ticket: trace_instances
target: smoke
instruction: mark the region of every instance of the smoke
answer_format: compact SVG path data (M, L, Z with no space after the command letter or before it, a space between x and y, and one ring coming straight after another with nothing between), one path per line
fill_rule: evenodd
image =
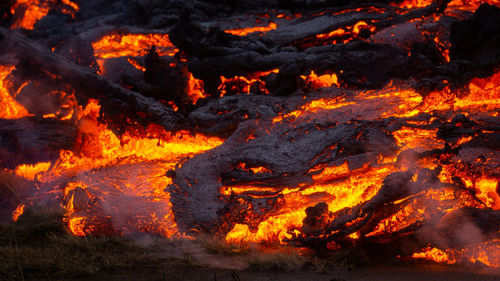
M112 234L117 233L131 237L144 244L150 243L147 237L143 237L142 232L149 232L155 235L162 235L168 237L178 233L176 227L170 207L169 195L162 190L168 184L167 179L164 175L166 168L156 163L116 164L111 166L81 173L77 176L70 178L64 187L67 194L63 204L67 211L69 217L85 217L87 222L83 229L86 234L102 235L104 233Z

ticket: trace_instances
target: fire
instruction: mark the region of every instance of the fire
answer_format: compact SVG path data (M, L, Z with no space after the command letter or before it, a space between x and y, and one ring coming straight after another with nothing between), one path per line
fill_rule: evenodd
M361 21L357 23L353 26L353 31L355 34L359 34L362 29L367 29L373 32L375 31L375 27L370 25L364 21Z
M142 71L142 72L146 71L146 68L138 63L137 61L131 58L127 58L127 61L138 70ZM100 68L103 69L103 65L100 65Z
M218 199L241 198L278 200L279 206L267 213L264 207L252 206L263 213L259 224L243 224L256 217L239 218L239 223L231 222L232 229L225 236L226 241L285 244L295 238L318 234L326 236L331 223L359 214L357 218L342 223L348 228L359 222L367 223L346 233L347 240L376 239L390 235L408 234L411 228L426 222L440 223L467 208L477 210L500 210L498 172L489 166L489 151L478 152L477 160L467 161L467 144L482 134L497 130L487 125L492 116L497 118L500 105L500 71L489 77L472 79L464 91L455 90L451 85L424 95L412 88L413 81L392 81L380 90L363 90L340 87L342 73L319 68L320 76L313 70L307 75L300 76L306 89L317 91L302 97L290 96L300 102L283 105L276 103L276 108L289 110L259 124L268 133L280 126L294 127L306 122L319 130L337 126L373 124L388 141L380 141L371 146L391 147L386 152L376 153L360 144L377 135L365 136L357 130L350 144L336 141L301 170L285 170L301 174L288 182L272 181L276 167L265 162L238 160L231 163L232 172L259 180L227 185L220 176ZM220 146L225 140L186 130L170 131L152 123L144 127L133 124L118 134L107 125L98 100L90 100L85 107L68 102L55 112L44 114L42 118L55 118L76 124L77 134L72 149L61 150L57 159L33 164L21 164L9 172L37 184L36 195L21 203L12 213L12 220L16 222L28 206L45 196L58 199L65 212L65 221L73 235L122 235L137 232L149 232L168 237L184 235L177 227L168 188L179 174L175 171L196 155ZM120 34L107 34L92 44L101 72L107 59L121 58L140 71L146 71L141 59L154 47L159 56L173 56L179 52L165 33ZM436 243L420 244L409 258L451 264L466 260L500 267L499 241L490 237L473 244L447 249ZM60 5L63 12L73 15L79 10L78 5L68 0L56 1L38 1L18 0L11 8L17 19L11 27L30 29L53 8ZM355 23L296 42L299 47L346 43L364 39L377 31L377 20L366 20ZM269 94L262 77L279 73L278 69L268 70L228 77L220 76L219 96L253 93ZM14 119L30 116L29 111L16 101L16 93L10 93L9 75L15 68L11 66L0 66L0 119ZM204 82L187 71L187 59L176 55L170 67L181 67L187 83L185 93L193 104L209 96L204 91ZM441 134L459 113L467 116L477 127L451 141ZM230 34L240 36L259 35L277 28L276 23L270 21L268 25L224 30ZM449 43L437 36L432 39L442 54L441 62L450 62ZM484 1L452 0L448 8L472 9ZM397 5L402 8L409 9L429 6L432 0L406 0ZM390 190L389 177L401 174L410 175L396 184L411 191ZM364 221L373 205L384 211L371 221ZM316 225L309 223L311 208L319 208ZM386 190L393 201L373 202ZM256 132L244 138L248 141L260 137ZM169 102L175 110L183 106ZM75 96L63 94L67 99L76 100ZM299 134L310 134L311 130L305 129ZM275 18L290 18L283 13ZM23 17L18 13L26 8ZM443 85L453 84L443 80ZM498 5L497 0L489 1Z
M495 5L500 6L500 2L497 0L452 0L447 5L448 9L456 9L465 10L473 12L483 3L487 3L491 5ZM434 2L431 0L406 0L401 2L393 5L395 5L399 7L409 9L426 7Z
M271 171L267 168L262 166L252 167L247 167L247 164L243 162L242 162L237 165L237 168L241 169L245 171L252 171L252 173L271 173Z
M473 263L479 262L486 266L495 267L500 267L500 255L498 251L498 246L500 246L500 240L495 239L490 242L485 242L475 245L469 246L461 250L447 249L443 250L433 247L428 247L420 251L413 254L411 258L427 260L439 263L454 264L461 260L464 260Z
M313 89L317 89L325 87L329 87L333 85L339 86L338 78L336 74L326 74L318 76L317 75L313 70L312 70L310 74L307 76L299 76L303 79L307 85Z
M120 137L117 136L103 124L100 124L96 119L99 114L100 107L94 99L86 107L82 112L79 124L79 130L82 136L77 143L83 156L77 155L71 151L61 151L60 159L54 169L63 168L62 171L76 167L84 168L91 168L100 166L104 166L117 159L130 158L129 161L136 162L142 159L153 160L171 159L174 160L181 156L193 153L199 153L212 148L221 144L223 140L213 137L208 137L201 135L192 135L186 131L182 131L175 133L170 133L157 126L150 126L145 135L141 137L137 137L131 133L126 133Z
M409 9L425 7L433 3L433 1L431 0L406 0L402 2L397 4L399 7Z
M0 66L0 118L7 119L15 119L24 117L29 116L28 111L22 105L15 101L14 97L11 95L5 86L6 78L14 69L14 67L4 66Z
M16 15L17 19L12 25L11 28L16 28L33 29L35 23L39 20L46 16L50 10L57 5L61 5L55 0L17 0L11 7L11 13ZM79 6L75 3L69 0L60 1L64 4L61 8L62 13L68 14L74 17L75 13L79 10ZM24 11L24 15L18 15L17 11Z
M16 209L12 212L12 220L15 222L17 222L20 216L24 213L25 209L25 205L23 204L19 204Z
M496 0L453 0L447 5L448 9L457 9L464 10L472 12L476 10L481 4L486 3L493 5L500 6L500 1Z
M500 95L500 71L496 71L494 75L484 78L473 78L470 82L468 86L469 93L459 96L447 87L440 91L433 92L427 95L421 106L422 111L427 112L434 110L455 110L482 112L494 115L500 104L500 99L498 98Z
M368 165L356 170L350 170L347 162L337 166L318 165L310 169L312 183L288 187L278 191L283 197L285 207L259 224L255 230L244 224L236 224L226 237L226 241L235 242L243 241L261 243L277 242L282 244L294 237L302 234L303 221L306 217L305 210L319 202L326 202L331 215L344 208L356 206L373 198L382 185L384 178L392 173L409 167L397 167L392 165L396 158L389 157L380 160L379 165ZM380 220L379 224L374 226L371 232L354 232L348 236L355 240L361 237L375 237L389 233L396 233L435 216L440 216L462 207L483 208L482 204L474 203L467 191L458 191L451 188L443 188L442 183L452 184L452 177L458 176L466 180L472 176L465 171L459 174L454 165L444 166L439 176L440 182L434 189L430 186L413 196L394 202L403 206L398 212ZM412 89L406 89L390 83L385 89L376 91L366 91L354 99L343 96L316 99L308 102L298 109L273 119L273 123L286 122L299 122L318 112L333 112L340 109L353 113L357 112L356 108L385 101L385 105L373 118L390 116L404 118L415 116L424 112L431 112L428 97L424 98ZM424 125L431 123L422 121L408 121L409 126L404 126L392 132L399 147L399 152L410 149L421 152L442 149L446 142L437 136L437 128L426 129ZM490 177L482 177L468 184L468 188L476 190L476 197L488 207L498 209L498 179ZM453 105L465 99L476 99L477 94L495 101L497 73L492 77L472 80L469 87L471 94L460 97L451 96L450 101ZM441 263L457 263L458 253L456 249L444 250L430 247L412 255L416 259L426 259ZM264 194L276 194L276 188L272 187L247 185L223 187L222 193L228 195L233 193L258 197L265 196L254 191L260 191ZM489 261L495 256L484 251L476 255L484 264L495 264ZM427 163L422 160L411 164L421 168L427 167L435 169L437 163ZM475 255L463 252L460 257L470 258ZM411 182L417 183L416 173ZM456 142L467 142L470 137ZM490 108L499 108L494 103ZM485 103L478 106L488 107ZM336 217L328 217L327 221Z
M106 59L121 57L127 57L127 61L136 69L143 72L147 70L145 67L132 57L143 56L147 55L152 46L155 46L155 50L159 56L174 56L179 50L171 43L167 34L111 34L103 37L98 41L92 44L100 69L102 75L104 72L104 64ZM190 72L186 92L193 105L200 99L206 98L208 96L203 89L203 81L195 78Z
M281 122L282 120L290 118L293 119L302 116L306 112L313 113L324 110L329 110L338 108L350 105L355 104L355 102L348 102L343 98L328 99L328 98L314 100L307 104L301 107L301 109L293 111L283 116L278 116L273 119L273 123Z
M476 195L487 207L497 210L500 210L500 196L497 190L500 190L499 187L498 180L492 178L485 177L481 178L475 183Z
M265 26L260 26L252 27L237 29L233 29L223 30L227 33L240 36L245 36L251 33L259 32L260 33L264 33L277 28L277 24L273 22L270 22L269 25Z
M86 224L85 223L85 217L74 217L68 220L68 226L72 233L77 236L85 236L86 234L84 230Z
M494 110L500 107L500 71L498 71L493 75L482 79L478 78L473 78L469 84L469 88L470 94L465 96L461 98L457 98L454 104L455 110L473 107L480 107L484 110Z
M479 262L487 266L492 267L496 267L496 268L500 267L500 251L498 251L500 244L500 239L493 239L492 241L480 243L478 245L474 245L470 247L466 247L464 250L458 251L458 255L462 256L465 259L473 263Z
M448 253L439 249L431 247L428 247L421 252L415 253L411 256L416 259L421 259L430 260L439 263L453 264L457 261L452 257L450 257Z
M168 34L113 34L102 37L99 41L92 43L96 58L104 59L128 56L144 56L148 53L152 46L156 46L156 51L159 56L172 56L179 51L169 40Z
M250 231L247 225L243 224L236 224L232 230L226 235L226 241L234 243L243 241L256 243L269 242L276 242L285 243L283 241L292 237L294 230L300 228L302 220L305 218L305 213L303 209L298 211L292 212L280 215L274 216L259 224L259 229L255 232Z
M170 208L169 194L163 190L172 181L164 175L184 157L205 151L221 144L221 139L192 134L186 131L171 133L157 126L150 126L144 134L137 136L131 131L119 137L97 120L101 106L93 99L87 106L78 112L78 121L79 136L75 145L75 151L61 150L59 159L52 163L39 163L35 165L20 165L14 172L31 180L36 176L43 189L46 184L49 192L54 192L51 183L63 179L67 181L64 191L66 214L69 229L76 235L80 236L108 231L109 227L102 220L111 220L113 227L118 231L148 231L170 236L178 233ZM115 204L127 204L131 207L127 211L128 220L123 220L124 213L115 207L101 211L90 207L97 203L112 207ZM122 203L121 198L129 198Z
M356 205L369 199L377 192L385 176L395 170L391 167L370 167L366 166L354 171L350 171L348 167L348 162L343 162L345 163L337 167L325 167L321 173L311 176L315 183L310 186L298 188L301 190L286 189L281 193L285 195L285 206L288 206L279 214L275 215L260 223L256 231L251 231L247 225L240 224L236 224L230 232L226 236L226 241L233 242L243 241L259 243L266 242L278 242L284 244L286 239L290 239L295 235L301 234L299 230L302 226L302 221L306 217L305 208L312 206L320 200L325 200L328 204L328 211L334 212L346 207ZM252 187L246 187L247 192ZM258 190L263 190L260 186Z
M343 44L355 41L356 40L361 40L376 31L376 27L371 24L364 21L360 21L355 24L342 27L334 30L327 33L317 35L312 38L305 39L303 42L299 42L299 46L308 47L319 45L332 44Z
M227 78L221 75L221 83L218 88L218 90L220 93L220 97L230 94L242 94L240 93L250 94L252 88L258 88L260 92L267 94L270 92L266 89L265 84L260 78L268 75L272 73L278 73L280 69L273 69L273 70L262 72L249 73L247 76L235 76L231 78Z
M417 128L404 127L393 133L399 145L405 149L413 149L419 151L423 151L433 149L438 149L444 147L445 141L437 138L436 133L437 133L437 129L428 130Z
M194 105L200 99L206 98L208 96L204 91L204 84L202 80L194 78L194 76L190 73L189 72L188 89L187 94Z
M49 162L41 162L31 165L27 164L23 164L15 168L15 174L29 180L33 180L35 179L37 174L42 173L50 169L51 163Z

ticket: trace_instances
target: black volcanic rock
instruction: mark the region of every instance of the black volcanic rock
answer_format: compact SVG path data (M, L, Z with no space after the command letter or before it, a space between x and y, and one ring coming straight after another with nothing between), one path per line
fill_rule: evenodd
M490 69L496 66L500 63L500 8L486 4L482 4L476 11L472 17L461 22L456 23L452 25L450 37L451 42L450 55L451 61L465 60L471 62L476 68L483 67Z

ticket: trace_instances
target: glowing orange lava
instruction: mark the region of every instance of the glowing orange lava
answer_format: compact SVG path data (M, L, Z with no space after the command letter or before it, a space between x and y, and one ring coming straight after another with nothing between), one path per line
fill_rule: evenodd
M85 108L80 110L78 116L78 128L79 132L76 144L76 151L61 150L59 159L52 163L39 163L35 165L21 165L15 169L15 173L31 180L36 176L41 185L48 184L55 180L66 178L67 183L64 192L66 215L69 228L77 236L100 233L103 227L109 231L110 226L105 227L103 221L110 221L114 231L147 231L169 236L178 234L171 210L170 196L164 189L172 181L164 175L184 157L205 151L221 144L221 139L192 134L186 131L171 133L158 126L150 126L145 134L137 136L132 133L126 133L120 137L116 135L103 124L98 122L100 107L97 101L91 101ZM90 209L89 200L93 200L107 206L119 205L100 212ZM124 212L115 208L126 203L131 206ZM120 198L129 198L122 202ZM128 219L124 220L125 214Z
M307 85L313 89L317 89L325 87L329 87L333 85L339 86L338 78L336 74L326 74L318 76L316 74L314 71L310 71L312 72L307 76L300 76L305 82Z
M16 19L10 28L18 28L33 29L35 23L47 15L50 9L60 4L55 0L16 0L14 4L11 7L11 13L15 15ZM66 6L62 6L61 11L66 14L69 14L74 17L75 14L79 9L78 5L73 2L69 0L64 0L60 2ZM19 15L17 11L24 11L24 15Z
M156 47L156 52L161 56L173 56L178 50L169 40L168 34L113 34L102 37L99 41L92 43L96 57L103 59L128 56L143 56L147 54L153 45Z
M14 222L18 221L19 217L24 213L25 209L25 205L23 204L19 204L17 208L12 212L12 219Z
M221 83L218 88L221 97L225 96L229 92L237 94L250 94L253 87L258 88L261 93L270 94L266 88L264 82L259 78L268 75L271 73L278 73L280 69L275 69L270 71L250 73L246 76L235 76L231 78L227 78L221 75Z
M456 260L448 255L447 253L441 250L436 248L428 247L421 252L415 253L411 256L416 259L421 259L430 260L439 263L443 263L452 264L456 262Z
M25 107L15 101L15 100L4 85L6 77L10 74L14 67L4 66L0 66L0 118L7 119L15 119L24 117L29 116L29 114Z
M50 162L41 162L31 165L27 164L23 164L15 168L15 174L29 180L34 180L37 174L40 173L47 171L50 168L51 164Z
M208 96L204 91L204 84L202 80L194 78L194 76L190 73L189 72L188 89L187 94L193 104L197 104L195 103L200 99L206 98Z
M261 33L268 32L268 31L276 29L277 27L276 23L271 22L269 25L265 26L260 26L252 27L237 29L233 29L223 30L227 33L240 36L245 36L251 33L259 32Z

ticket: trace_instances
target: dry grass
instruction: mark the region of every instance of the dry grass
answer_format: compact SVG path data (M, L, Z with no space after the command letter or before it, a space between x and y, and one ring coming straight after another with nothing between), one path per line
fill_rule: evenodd
M249 252L251 244L244 242L227 242L224 237L215 235L216 236L205 234L207 235L201 235L196 238L197 240L208 253L216 254L229 255L242 255Z
M60 213L49 211L28 209L20 218L18 222L0 226L0 275L3 280L30 280L34 279L61 280L66 280L74 278L94 275L107 270L130 268L145 262L144 255L144 249L125 239L120 237L75 237L67 233Z
M251 251L253 252L249 255L250 268L258 270L287 271L293 271L297 270L302 269L307 262L310 262L310 259L300 254L300 252L293 249L285 248L280 249L274 249L268 252L260 250Z
M11 173L4 171L0 171L0 221L4 220L11 215L9 211L17 207L21 203L23 203L24 199L27 194L30 194L34 191L35 187L33 183L23 178Z
M278 245L258 245L246 243L228 243L221 237L204 235L194 240L173 240L147 235L147 239L134 239L119 237L75 237L68 233L67 228L62 219L62 214L59 210L32 209L28 208L16 223L0 225L0 280L92 280L105 277L118 272L123 276L125 272L138 273L147 268L152 271L161 272L168 272L169 276L180 276L193 270L201 272L218 269L221 262L228 262L237 265L234 270L282 272L289 272L305 269L328 274L335 268L341 267L356 268L367 264L368 258L364 252L357 250L347 250L335 253L326 259L319 259L313 256L306 257L298 250ZM183 251L182 247L194 247L201 249L189 252ZM232 270L227 267L222 267L222 270Z
M231 256L239 261L239 264L245 263L249 269L279 271L292 271L303 268L304 265L308 260L295 249L278 245L261 245L244 242L229 242L225 241L224 237L204 235L196 238L206 251L213 254L224 256Z

